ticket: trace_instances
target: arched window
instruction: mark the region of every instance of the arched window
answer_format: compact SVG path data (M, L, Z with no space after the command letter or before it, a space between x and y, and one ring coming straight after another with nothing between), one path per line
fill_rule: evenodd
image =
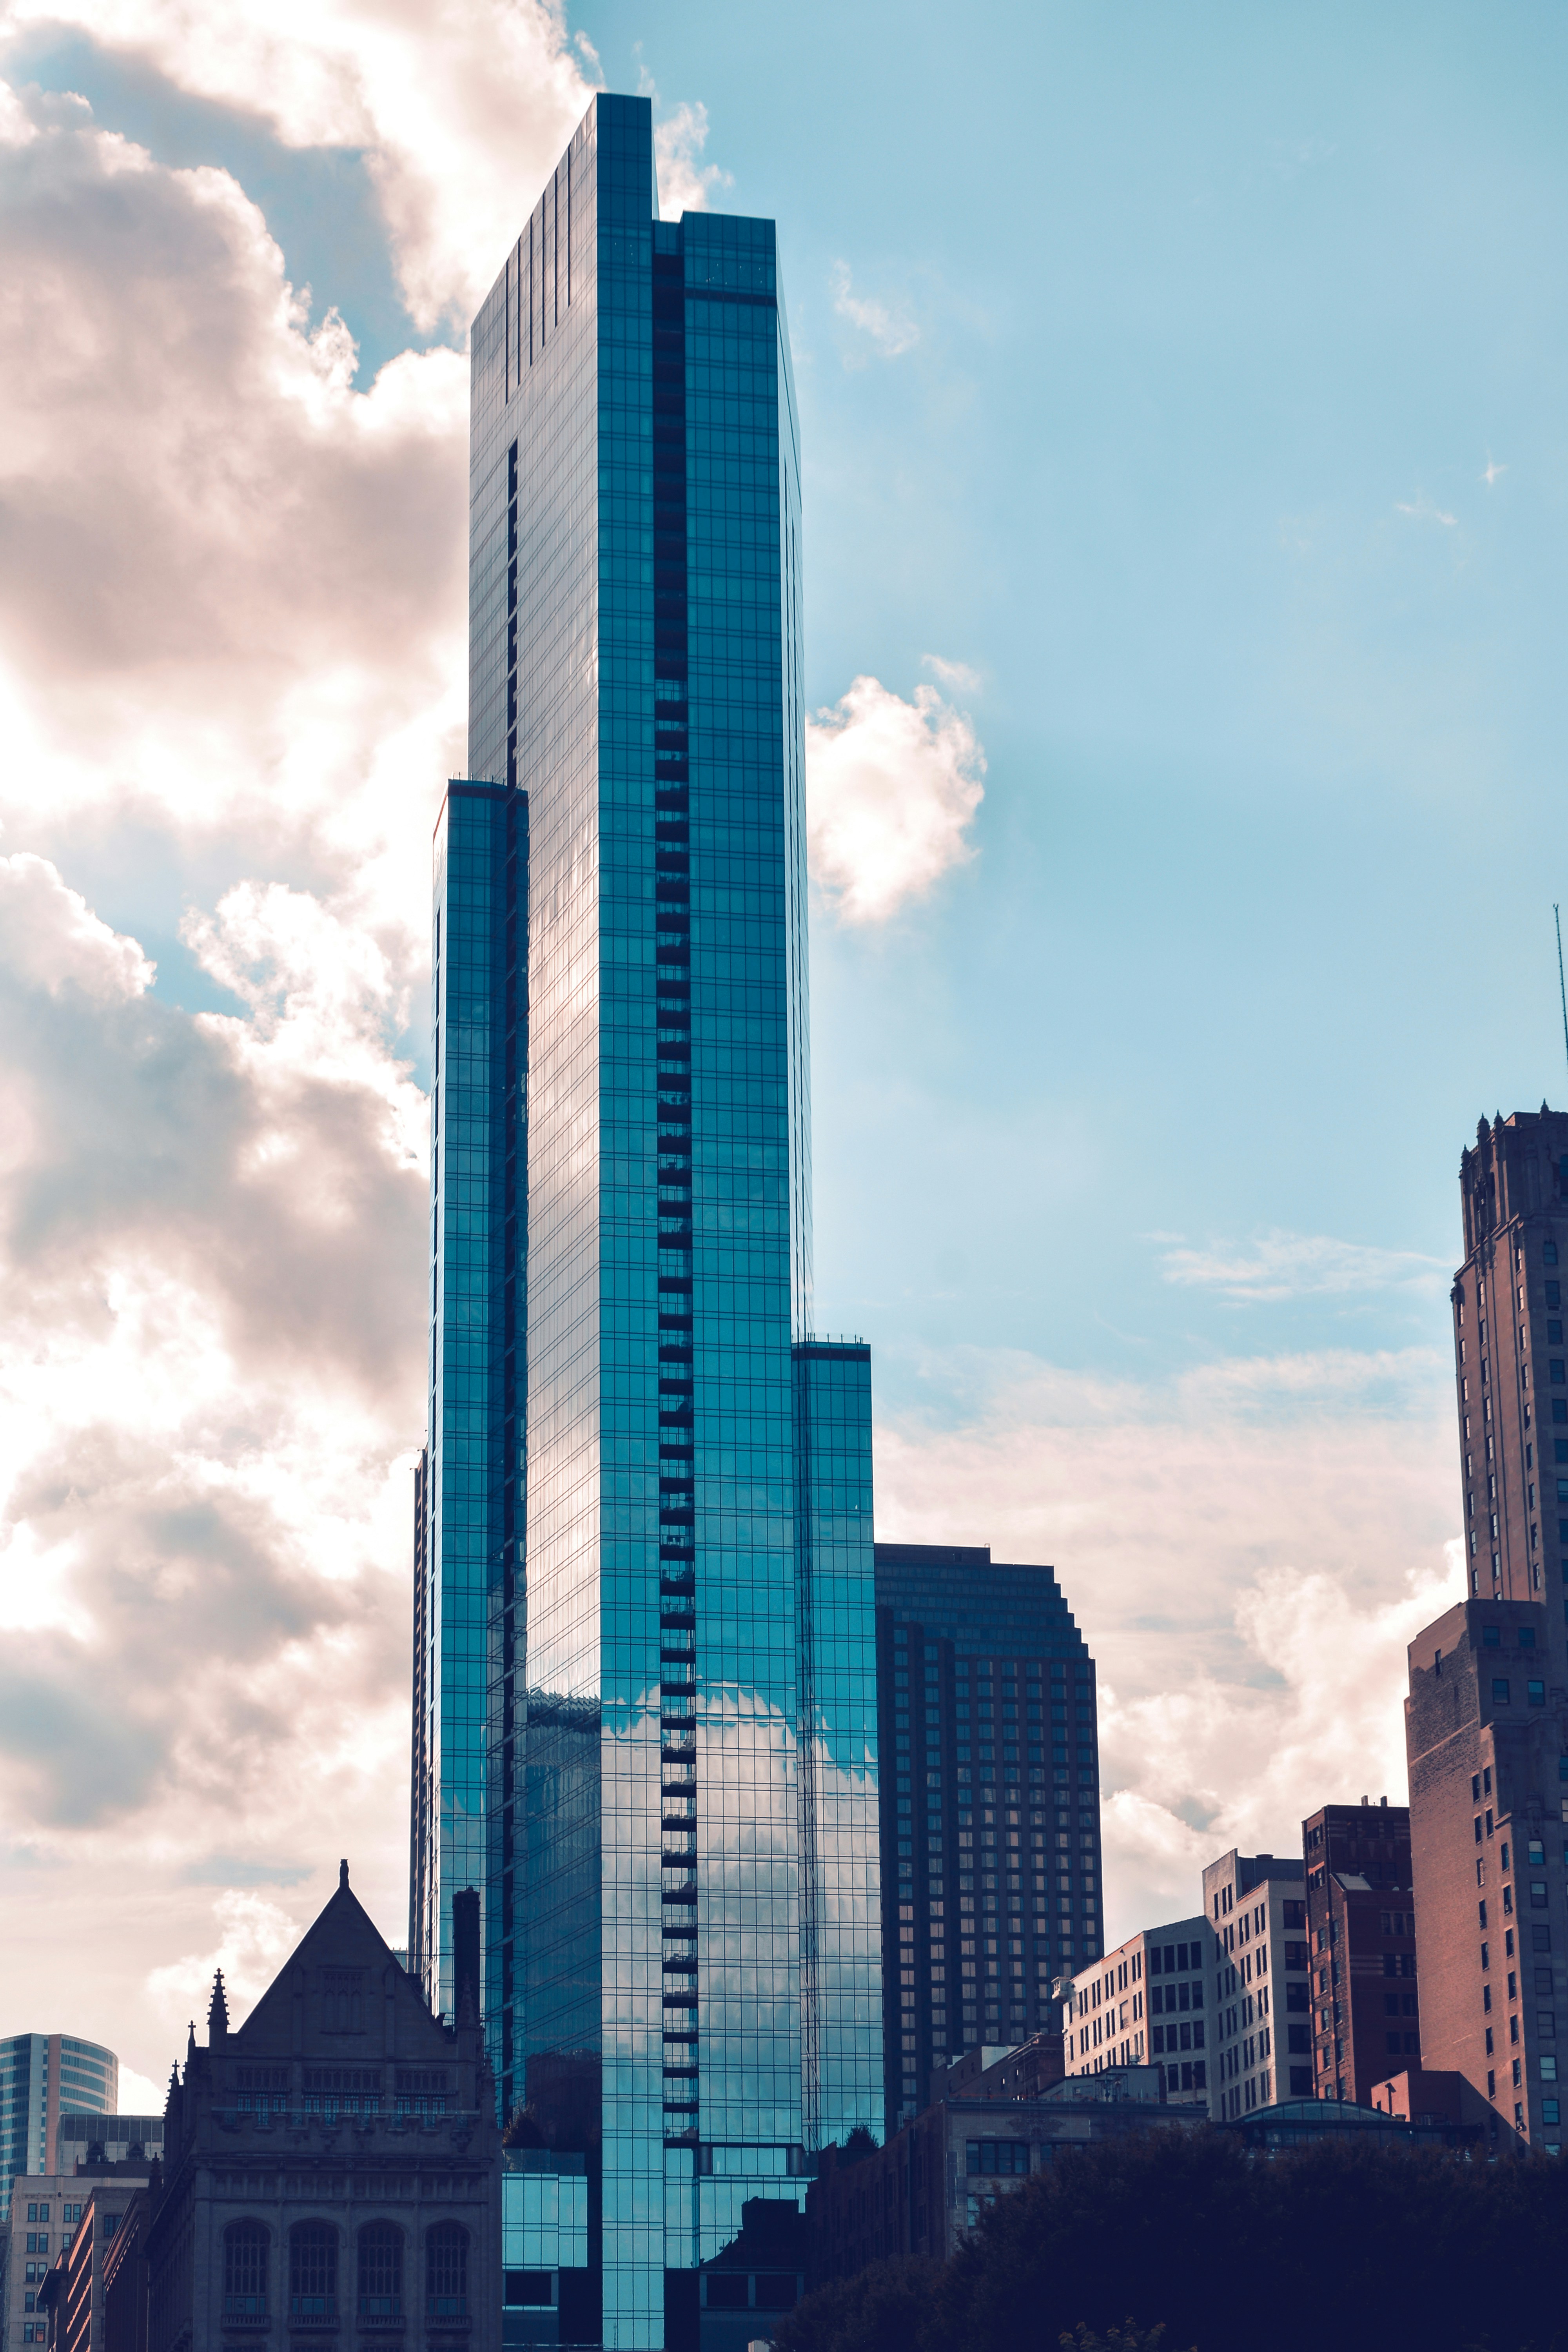
M467 2316L468 2232L456 2222L442 2222L426 2231L426 2311L429 2320Z
M289 2237L289 2307L291 2318L329 2318L336 2316L338 2235L335 2226L320 2221L295 2224Z
M357 2292L359 2316L396 2316L402 2313L403 2231L389 2221L366 2224L359 2230L357 2244Z
M268 2315L268 2284L269 2232L260 2221L244 2219L226 2226L224 2235L224 2310L226 2318L266 2318Z

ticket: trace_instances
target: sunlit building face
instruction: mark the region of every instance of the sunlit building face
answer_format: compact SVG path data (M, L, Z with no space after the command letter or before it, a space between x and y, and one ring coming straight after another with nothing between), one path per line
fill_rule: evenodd
M868 1350L813 1339L798 432L773 223L702 214L658 221L648 103L601 97L582 122L473 326L469 778L450 787L436 841L429 1447L418 1515L412 1959L442 2007L458 2005L468 1966L453 1930L453 1894L480 1889L480 1999L502 2102L531 2143L508 2215L523 2281L551 2273L561 2327L599 2326L605 2345L655 2346L696 2313L700 2266L737 2234L746 2200L800 2204L813 2148L881 2116L882 2075Z

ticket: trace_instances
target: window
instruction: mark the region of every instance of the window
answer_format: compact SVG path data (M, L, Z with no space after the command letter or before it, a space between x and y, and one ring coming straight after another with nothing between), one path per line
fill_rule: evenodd
M468 2232L456 2222L443 2222L426 2231L426 2315L429 2319L467 2316L467 2271L468 2244Z
M552 2306L554 2302L554 2280L551 2271L508 2271L503 2275L503 2302L506 2306ZM709 2287L710 2305L713 2303L712 2288L713 2281L710 2277Z
M1493 1704L1505 1706L1510 1704L1510 1683L1507 1677L1494 1676L1491 1683L1491 1696Z
M1027 2174L1030 2168L1030 2149L1027 2141L969 2141L966 2145L966 2173L972 2177L1009 2177Z
M1546 1701L1545 1685L1543 1680L1529 1680L1527 1684L1527 1701L1530 1706L1544 1707Z
M395 2316L402 2312L403 2231L389 2221L365 2224L358 2232L357 2261L358 2310L360 2316Z
M294 2225L289 2233L289 2306L291 2317L331 2318L336 2316L338 2234L334 2226L323 2221L308 2221Z
M265 2318L268 2315L268 2278L269 2234L265 2225L256 2221L241 2221L226 2226L224 2235L224 2315L229 2318Z

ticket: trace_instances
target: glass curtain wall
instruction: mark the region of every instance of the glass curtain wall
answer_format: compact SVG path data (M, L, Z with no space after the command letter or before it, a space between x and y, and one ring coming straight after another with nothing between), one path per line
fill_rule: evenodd
M697 2267L737 2234L746 2198L803 2201L808 2146L875 2116L879 2055L868 1354L796 1349L810 1321L810 1171L798 438L772 223L700 214L658 222L649 103L604 95L584 119L473 327L470 772L481 782L451 788L437 865L445 1073L439 1083L426 1604L424 1843L416 1820L416 1941L431 1987L450 1996L450 1891L473 1880L483 1891L487 2031L504 2104L524 2105L553 2150L584 2155L587 2260L602 2297L574 2323L608 2347L695 2341ZM462 961L489 973L489 1013L472 1010L469 1054L492 1090L482 1192L458 1202L458 1071L455 991ZM475 879L456 887L458 813L475 831Z

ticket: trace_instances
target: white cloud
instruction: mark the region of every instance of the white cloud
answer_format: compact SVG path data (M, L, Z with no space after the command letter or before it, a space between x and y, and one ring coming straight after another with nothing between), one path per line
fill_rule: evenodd
M1489 449L1487 465L1479 478L1489 488L1495 487L1496 483L1509 468L1506 463L1494 460Z
M1360 1294L1395 1286L1430 1293L1446 1285L1449 1273L1444 1262L1419 1254L1353 1244L1330 1237L1276 1231L1266 1234L1242 1247L1198 1249L1181 1244L1164 1252L1164 1278L1173 1284L1218 1289L1237 1299L1274 1301L1308 1296Z
M834 310L861 334L867 336L884 358L897 357L910 350L919 339L919 329L907 310L889 305L874 298L855 295L849 266L841 259L833 266Z
M872 677L858 677L837 705L807 719L806 737L809 854L813 877L841 919L856 924L879 923L929 893L942 876L975 855L966 831L983 796L984 752L968 717L943 699L935 688L921 684L906 701Z
M654 141L661 218L673 220L689 209L703 209L716 192L731 184L731 176L716 165L701 163L700 157L708 137L707 110L701 103L683 102L655 127Z
M212 1906L218 1935L208 1950L189 1954L150 1972L146 1986L154 2009L176 2033L182 2022L195 2021L205 2040L206 2013L216 1969L222 1968L231 2021L237 2023L272 1980L309 1922L267 1898L247 1893L231 1893L221 1895Z
M385 1822L405 1804L409 1463L421 1432L424 1098L384 1044L397 1010L390 964L349 918L300 892L247 885L191 931L205 965L243 994L245 1014L190 1016L152 996L139 947L100 923L43 859L0 859L0 1086L26 1147L0 1161L0 1854L14 1978L160 2082L198 1969L210 1978L213 1871L190 1857L243 1853L231 1876L330 1886L340 1852L364 1855L368 1889L395 1938L401 1929L403 1856ZM220 1896L220 1950L243 1990L291 1937L295 1912L238 1892ZM92 1919L114 1916L121 1968L106 1971Z
M0 310L0 508L11 556L0 585L0 709L11 748L0 784L11 839L42 850L117 825L142 824L273 869L285 858L337 889L351 884L367 921L398 927L426 888L429 822L440 777L463 766L467 366L456 352L405 353L362 393L351 384L352 342L333 317L312 332L260 215L232 179L217 170L171 171L74 110L27 101L0 154L12 299Z
M1396 511L1413 520L1435 521L1444 527L1452 528L1457 526L1456 516L1440 509L1424 489L1419 489L1412 501L1395 501Z
M982 682L979 673L967 665L929 653L921 656L922 666L928 668L942 686L951 692L968 693L977 691Z
M121 2061L119 2066L119 2114L136 2116L163 2115L168 2081L155 2083Z
M879 1535L991 1545L995 1559L1051 1563L1100 1666L1110 1934L1118 1937L1152 1916L1194 1906L1200 1865L1232 1844L1285 1853L1299 1851L1300 1821L1321 1802L1404 1795L1405 1643L1463 1591L1445 1369L1426 1350L1399 1356L1239 1359L1162 1386L1098 1380L1025 1356L947 1358L929 1367L932 1408L878 1416L876 1468Z
M146 62L180 89L267 121L284 143L362 150L380 199L405 299L419 327L467 327L593 93L593 52L569 41L561 12L539 0L447 0L436 10L344 0L206 0L194 10L179 0L10 0L10 25L75 24L99 44Z

